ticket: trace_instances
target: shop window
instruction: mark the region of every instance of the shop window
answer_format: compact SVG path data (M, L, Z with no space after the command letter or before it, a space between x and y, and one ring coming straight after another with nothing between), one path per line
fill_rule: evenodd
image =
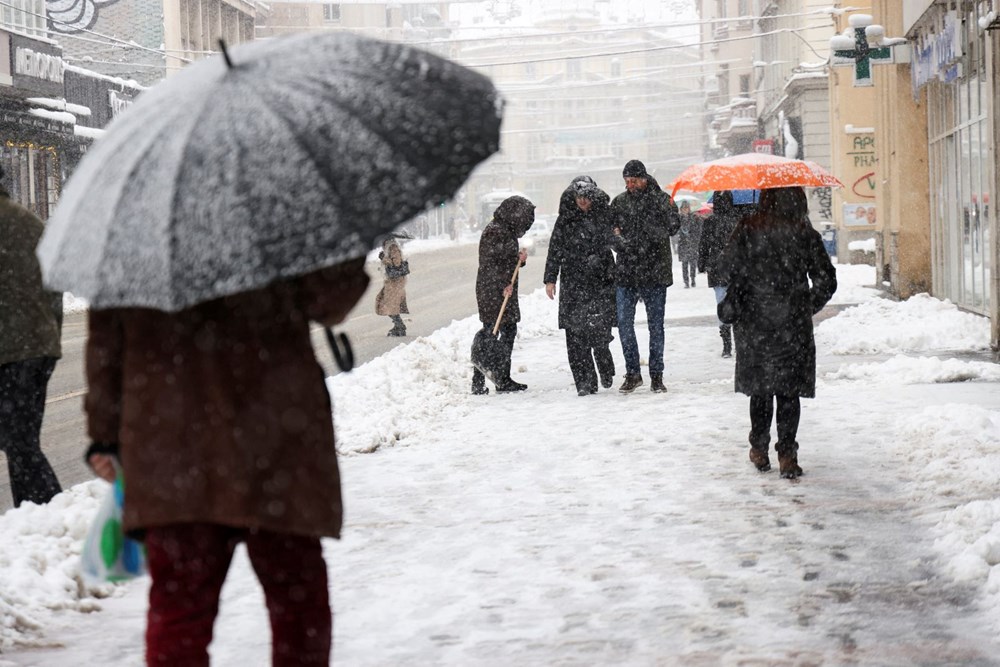
M30 210L43 220L48 218L58 199L61 188L61 175L57 150L51 146L43 146L27 142L8 142L0 146L0 163L7 175L3 183L13 200Z

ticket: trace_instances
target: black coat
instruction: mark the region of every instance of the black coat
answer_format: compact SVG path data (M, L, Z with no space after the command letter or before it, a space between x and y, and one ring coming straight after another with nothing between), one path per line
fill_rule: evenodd
M476 285L477 304L481 323L493 329L504 299L503 292L508 284L518 263L519 247L518 239L529 229L534 220L534 205L524 197L514 196L505 200L497 208L490 223L483 230L479 244L479 263ZM501 324L515 323L520 320L518 297L518 281L515 280L513 293L506 306Z
M823 245L821 235L805 220L792 222L757 214L740 222L718 260L719 276L729 281L729 290L743 290L743 315L735 326L736 356L735 390L748 395L814 396L816 357L812 316L823 308L837 288L836 271Z
M559 327L564 329L585 330L610 336L610 329L616 325L615 278L615 260L611 251L612 237L612 219L608 196L601 190L592 199L592 206L589 212L582 211L574 204L562 206L550 239L544 274L544 283L559 283ZM574 196L568 188L561 198L561 202Z
M680 214L681 223L677 246L679 258L681 262L685 262L694 263L698 261L700 241L703 229L703 219L692 213Z
M731 209L724 212L714 212L703 223L699 245L697 263L699 272L707 272L708 287L725 286L725 281L720 278L716 265L719 256L726 245L740 218L735 211Z
M611 205L615 226L621 230L621 235L615 239L615 250L617 254L616 282L618 286L637 287L670 286L673 282L670 237L680 230L680 219L676 205L652 177L648 177L648 186L643 190L632 193L627 191L616 196Z

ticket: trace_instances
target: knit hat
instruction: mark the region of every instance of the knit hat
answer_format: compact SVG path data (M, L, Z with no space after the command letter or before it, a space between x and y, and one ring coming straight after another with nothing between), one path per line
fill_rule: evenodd
M643 178L648 178L648 174L644 165L641 161L633 159L626 164L623 170L623 177L626 178L630 177Z

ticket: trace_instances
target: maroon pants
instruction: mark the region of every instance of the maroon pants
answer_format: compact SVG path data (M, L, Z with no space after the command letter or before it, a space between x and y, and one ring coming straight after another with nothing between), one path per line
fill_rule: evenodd
M214 621L219 609L219 597L236 545L244 540L253 569L263 588L272 631L272 665L281 667L297 665L328 665L331 651L332 617L329 604L326 568L319 539L266 531L233 528L216 524L195 523L149 528L145 537L149 569L152 580L146 637L147 665L196 667L209 665L208 646L212 638Z

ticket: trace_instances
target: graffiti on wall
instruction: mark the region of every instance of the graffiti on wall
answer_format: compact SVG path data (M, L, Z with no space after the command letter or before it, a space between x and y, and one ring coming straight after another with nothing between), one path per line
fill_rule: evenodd
M53 33L70 34L79 33L91 29L97 21L100 9L105 6L116 4L122 0L46 0L46 8L48 27Z
M832 220L832 188L819 188L815 190L815 196L818 202L818 207L819 219L824 220Z

